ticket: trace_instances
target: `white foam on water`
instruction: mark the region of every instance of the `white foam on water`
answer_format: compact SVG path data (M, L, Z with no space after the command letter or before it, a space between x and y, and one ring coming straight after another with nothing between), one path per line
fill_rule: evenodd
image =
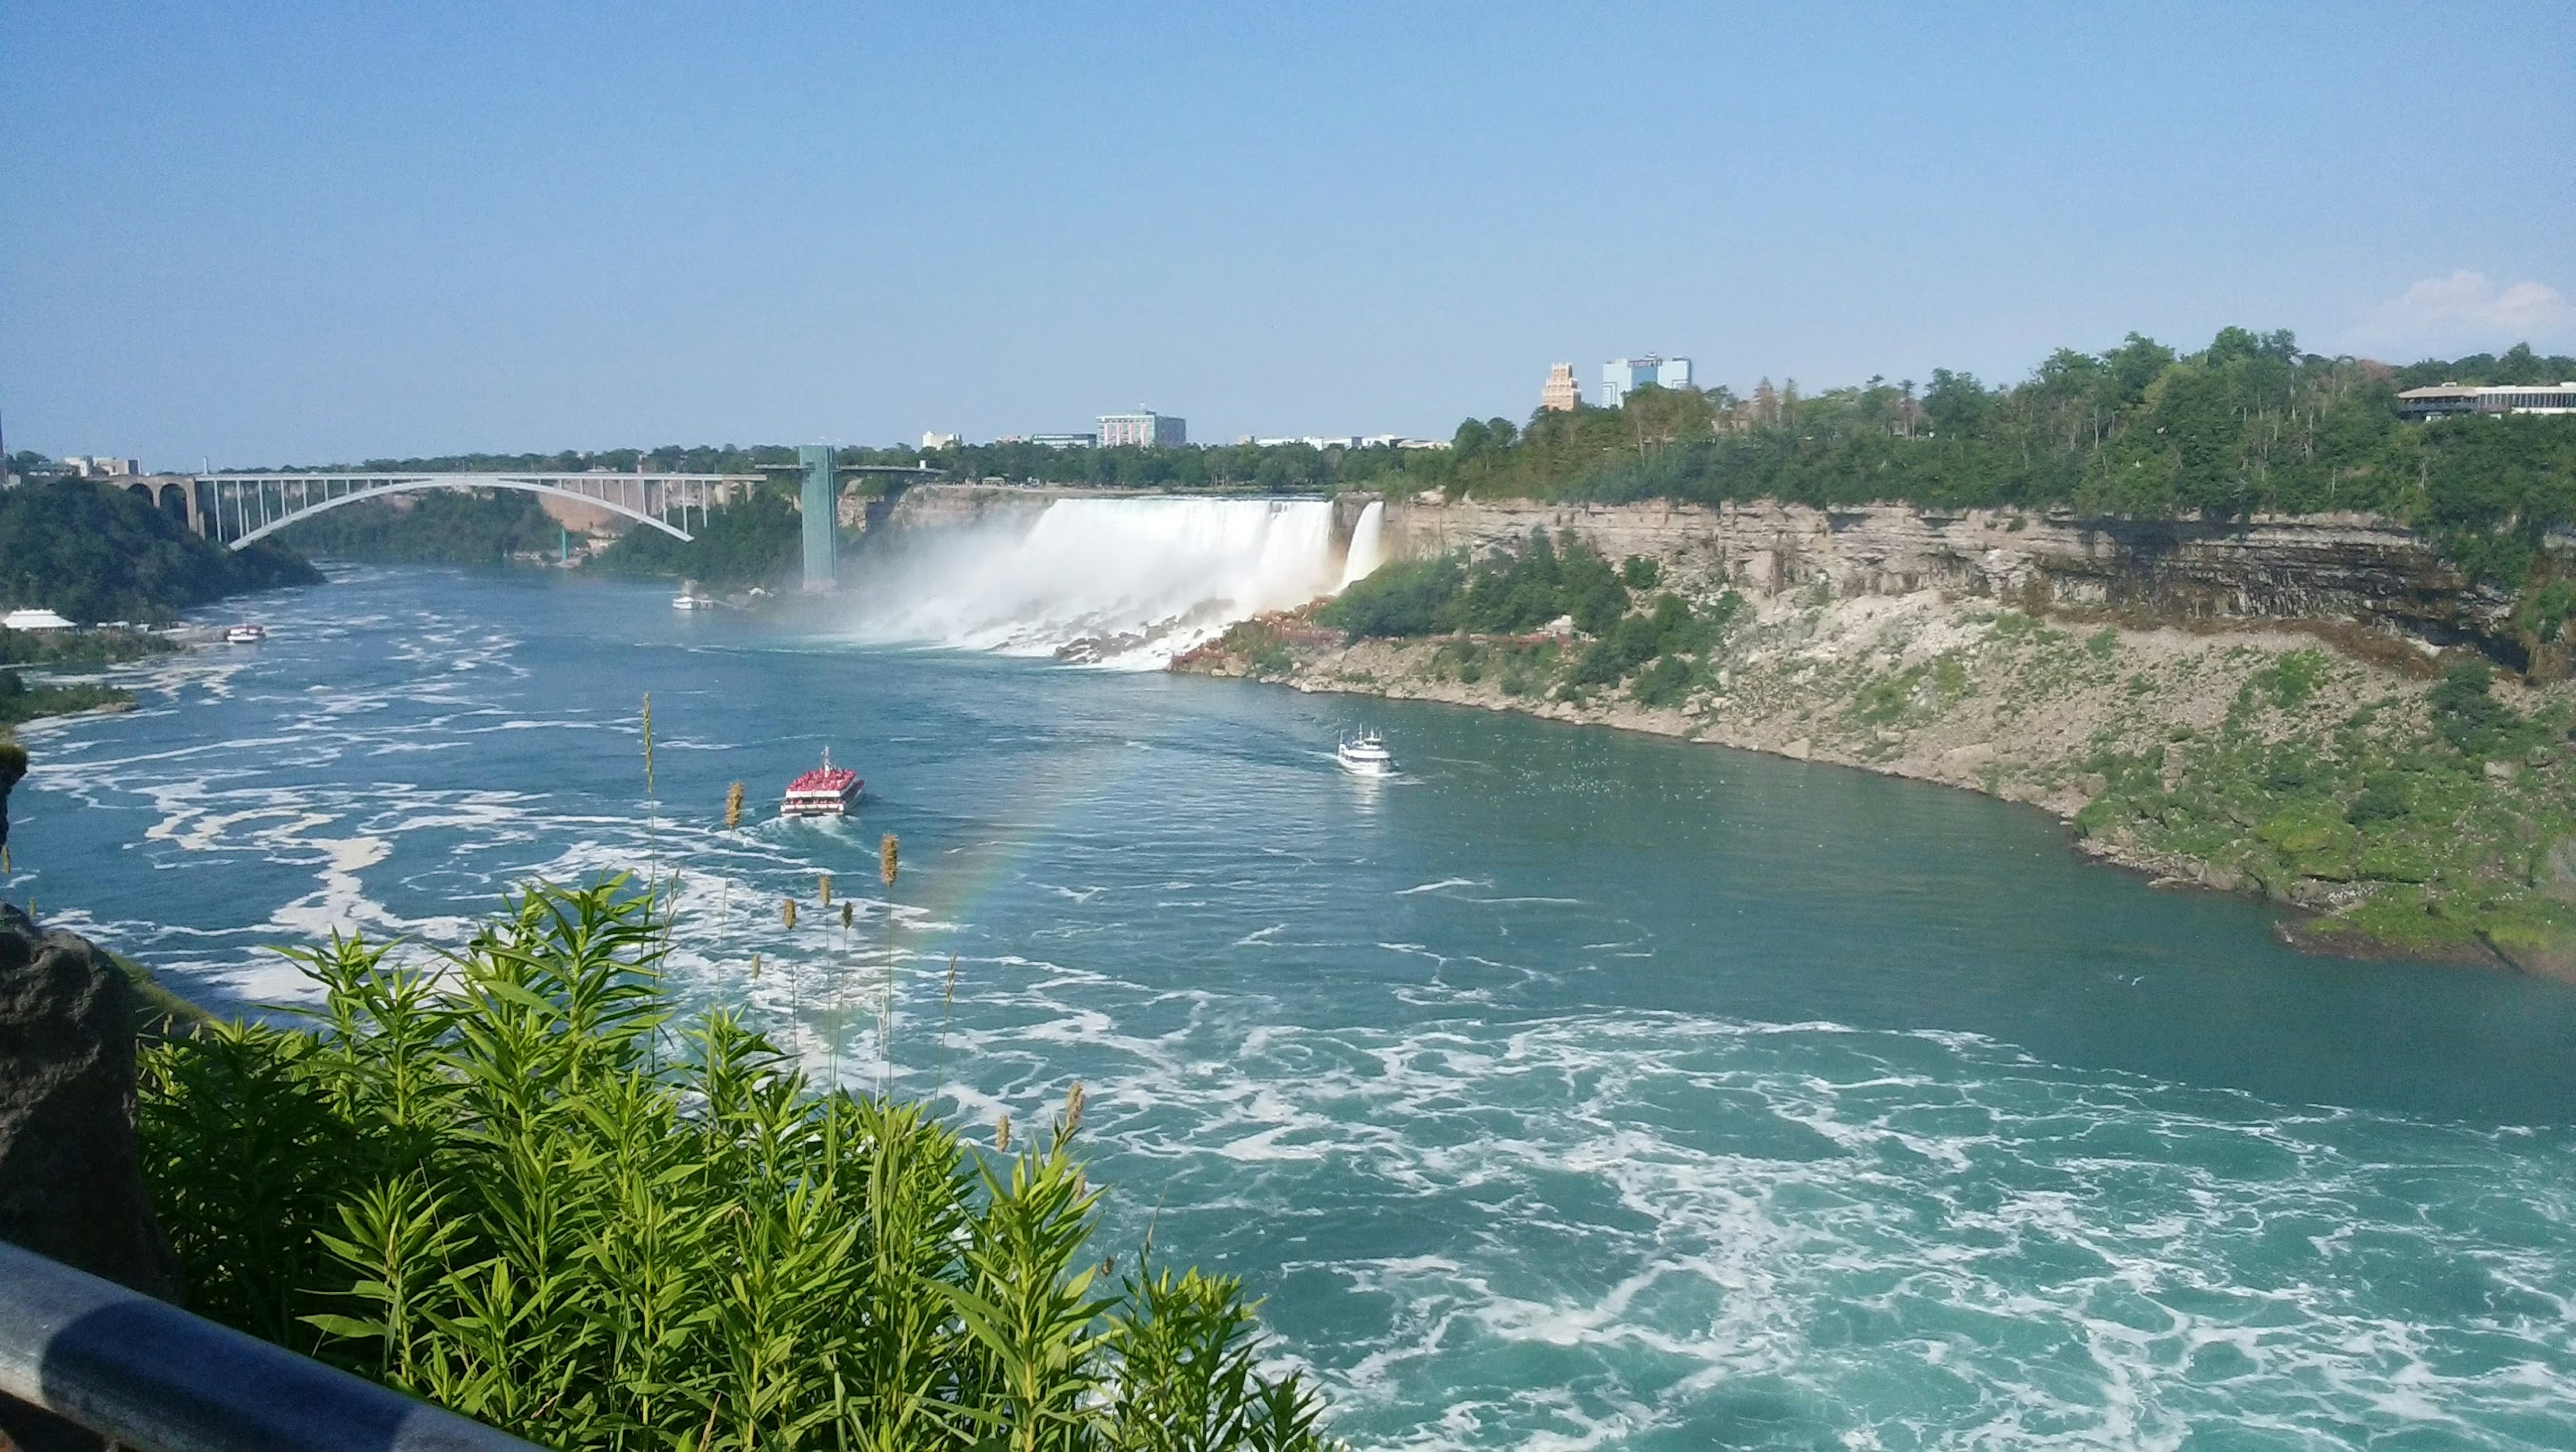
M1055 500L1029 524L978 524L926 531L891 546L862 566L851 633L874 642L920 642L1022 655L1053 655L1073 649L1096 664L1133 669L1155 669L1251 615L1298 606L1335 592L1345 581L1346 551L1335 544L1330 501L1152 497Z
M669 974L689 1003L733 1007L820 1076L944 1097L960 1123L1044 1125L1076 1077L1092 1092L1084 1144L1114 1194L1103 1245L1132 1246L1153 1222L1171 1252L1249 1274L1281 1333L1280 1358L1321 1378L1339 1435L1373 1448L1821 1445L1885 1449L2266 1445L2576 1446L2576 1137L2563 1127L2490 1129L2353 1110L2287 1110L2235 1093L2057 1066L1971 1033L1720 1019L1583 1004L1534 1022L1485 985L1570 971L1567 962L1507 962L1395 924L1259 911L1207 940L1250 971L1131 966L1116 914L1233 869L1046 862L1018 885L1050 922L1006 952L965 924L954 1008L944 1002L948 920L924 907L857 898L858 931L777 913L846 836L769 821L736 835L527 794L407 786L375 754L394 742L510 730L615 731L605 717L496 715L458 694L509 674L440 667L489 640L442 626L417 683L286 699L270 720L185 750L116 753L114 729L80 726L37 765L44 792L134 812L149 850L241 874L239 927L53 916L167 966L203 965L266 997L296 997L294 970L256 953L284 921L380 923L451 945L523 877L655 872L680 916ZM1335 932L1380 944L1389 1012L1355 1013L1315 976ZM1404 910L1472 900L1500 926L1557 906L1426 869ZM1606 921L1569 958L1625 942ZM231 672L236 700L272 687ZM1311 863L1267 842L1256 861ZM891 1063L877 1021L892 990Z

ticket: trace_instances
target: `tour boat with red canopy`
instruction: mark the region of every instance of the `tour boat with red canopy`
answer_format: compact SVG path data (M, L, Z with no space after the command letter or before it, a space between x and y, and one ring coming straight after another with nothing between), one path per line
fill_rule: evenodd
M833 766L826 747L821 768L802 773L787 786L781 806L781 815L792 817L837 817L845 815L861 794L862 782L858 772Z

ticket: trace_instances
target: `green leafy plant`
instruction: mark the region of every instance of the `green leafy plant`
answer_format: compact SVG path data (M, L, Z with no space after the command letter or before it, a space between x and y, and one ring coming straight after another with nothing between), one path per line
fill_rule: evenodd
M2522 717L2491 695L2493 670L2482 661L2470 657L2452 663L2427 693L2426 700L2438 734L2465 755L2480 756L2496 751L2507 735L2523 724Z
M549 1445L624 1448L1003 1448L1049 1452L1248 1448L1326 1452L1312 1392L1261 1367L1255 1311L1240 1282L1136 1264L1123 1282L1089 1250L1101 1196L1074 1157L1079 1089L1053 1127L1014 1152L1005 1127L991 1151L967 1144L918 1105L811 1086L771 1044L722 1010L678 1026L656 972L668 938L651 902L617 878L581 890L535 884L433 973L390 965L384 947L348 937L292 953L323 993L302 1026L225 1025L148 1050L137 1118L157 1206L202 1312Z

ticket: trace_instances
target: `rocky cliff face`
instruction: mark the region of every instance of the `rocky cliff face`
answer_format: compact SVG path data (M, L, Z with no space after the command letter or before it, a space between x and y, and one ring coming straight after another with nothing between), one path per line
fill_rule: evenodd
M0 848L5 848L8 840L8 803L11 790L25 775L28 765L28 758L25 750L13 741L0 740Z
M134 1132L136 997L127 977L105 953L72 933L43 933L17 908L0 904L0 1238L150 1294L175 1297L168 1252L149 1209Z
M1759 601L1813 589L1820 599L1907 594L1928 589L2034 607L2105 607L2168 618L2261 617L2358 621L2439 644L2476 643L2520 665L2520 649L2507 628L2511 596L2470 583L2414 532L2361 515L2242 521L2115 521L1999 510L1933 511L1895 504L1831 510L1769 502L1711 507L1663 502L1611 505L1416 501L1389 504L1384 527L1389 552L1406 558L1458 549L1480 552L1525 537L1534 528L1580 535L1610 557L1651 556L1679 579L1725 581Z

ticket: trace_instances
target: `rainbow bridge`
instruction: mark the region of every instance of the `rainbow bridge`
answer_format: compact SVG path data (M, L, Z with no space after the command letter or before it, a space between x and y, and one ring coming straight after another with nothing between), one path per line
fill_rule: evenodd
M761 476L661 473L411 472L204 474L189 476L184 498L173 499L165 487L159 502L184 514L197 533L237 550L296 521L359 500L441 488L500 488L553 496L596 506L688 541L692 511L701 528L709 512L746 496Z

